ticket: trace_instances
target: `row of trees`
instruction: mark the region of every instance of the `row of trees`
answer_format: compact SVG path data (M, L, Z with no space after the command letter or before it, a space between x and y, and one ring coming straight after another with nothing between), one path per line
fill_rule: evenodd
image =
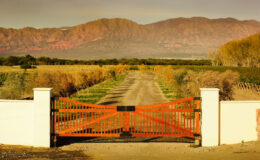
M9 66L20 65L22 69L23 68L25 69L29 68L32 68L34 64L35 66L37 63L37 59L29 55L25 55L27 56L18 57L14 56L10 56L6 58L2 57L0 57L0 65Z
M209 56L212 60L212 64L215 65L233 66L254 67L260 67L260 32L259 34L255 34L251 36L244 38L245 39L231 41L223 45L217 50L212 50L209 52Z
M142 65L140 64L149 65L211 65L211 62L208 60L191 60L171 59L138 59L134 58L130 59L110 59L90 60L77 60L59 59L55 58L43 57L36 58L30 55L25 55L27 56L16 57L18 56L0 57L0 65L10 66L19 65L24 65L26 64L30 66L33 65L78 65L76 64L85 65L115 65L119 64L134 65Z

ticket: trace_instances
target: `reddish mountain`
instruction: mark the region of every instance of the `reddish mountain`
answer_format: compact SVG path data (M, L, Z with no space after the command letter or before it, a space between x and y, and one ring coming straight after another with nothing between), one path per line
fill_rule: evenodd
M129 20L116 18L112 19L102 19L71 27L37 29L29 27L18 29L10 29L0 28L0 56L30 54L36 56L47 56L63 58L88 59L91 58L108 58L137 57L148 58L176 57L205 56L208 50L212 48L216 48L225 43L231 40L238 39L256 33L260 32L260 22L252 20L248 21L240 21L232 18L216 19L210 19L199 17L181 18L171 19L151 24L141 25Z

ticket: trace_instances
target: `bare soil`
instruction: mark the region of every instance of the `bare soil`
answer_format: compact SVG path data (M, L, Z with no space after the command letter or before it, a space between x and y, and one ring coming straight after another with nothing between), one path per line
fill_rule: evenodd
M44 148L23 146L13 145L0 145L0 159L3 160L18 160L22 159L31 160L50 160L54 159L71 160L77 159L78 160L83 160L90 159L89 156L85 155L83 152L77 151L65 151L58 148L50 148L52 149Z
M99 160L161 160L260 160L260 142L250 142L232 145L224 145L217 147L199 147L195 148L190 146L192 145L185 143L156 143L151 143L80 143L72 144L68 146L63 146L62 149L69 151L81 151L87 154L94 159Z

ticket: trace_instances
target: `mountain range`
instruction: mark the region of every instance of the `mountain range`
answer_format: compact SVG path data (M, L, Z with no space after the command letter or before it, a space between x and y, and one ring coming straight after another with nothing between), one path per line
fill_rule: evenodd
M116 18L110 19L101 19L70 27L52 28L43 28L39 29L28 27L20 29L4 28L0 28L0 56L21 55L30 54L37 57L42 56L73 59L90 59L113 58L201 58L206 57L208 50L216 48L229 41L242 38L260 32L260 22L253 20L246 20L242 21L232 18L209 19L202 17L194 17L192 18L178 18L170 19L150 24L142 25L127 19Z

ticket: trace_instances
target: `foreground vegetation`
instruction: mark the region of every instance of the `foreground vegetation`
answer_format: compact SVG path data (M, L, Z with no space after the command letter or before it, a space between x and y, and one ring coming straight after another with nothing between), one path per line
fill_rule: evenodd
M129 70L145 70L154 71L159 78L158 81L162 90L169 99L173 99L190 96L197 96L199 93L199 87L215 87L220 88L221 98L224 99L232 99L232 88L231 86L240 82L260 85L260 68L252 67L244 67L210 66L208 60L183 60L141 59L118 59L85 61L69 60L53 59L44 57L36 58L29 55L22 57L14 57L0 58L0 65L10 65L8 66L0 66L0 98L9 99L13 99L32 98L32 88L37 87L49 87L53 88L53 95L67 97L71 96L76 99L83 101L96 102L110 89L120 83L123 78L115 79ZM105 83L100 83L112 78L113 81L108 81ZM97 94L90 89L99 90ZM106 85L111 86L101 91ZM12 66L15 64L25 65L23 66ZM64 65L71 62L74 65ZM92 64L90 65L75 65L77 64ZM118 64L116 65L103 65L105 64ZM92 85L96 85L92 89ZM131 64L129 65L122 65L124 64Z
M260 68L250 67L240 67L222 66L196 66L192 65L194 66L173 66L173 69L182 69L180 68L187 70L191 70L197 73L201 72L210 71L224 72L228 70L230 70L234 72L238 72L240 76L240 82L244 82L256 84L260 85Z
M174 99L187 96L194 96L198 94L198 90L198 86L203 87L216 87L221 88L228 84L233 85L239 82L245 82L253 84L260 84L260 68L236 67L212 66L181 65L166 66L162 65L106 65L102 66L92 65L41 65L36 67L38 68L24 70L17 66L0 66L0 98L9 99L20 99L28 97L32 97L32 88L37 87L52 87L54 96L71 96L83 89L82 95L85 89L111 78L117 77L128 70L144 70L155 71L160 78L159 83L163 91L169 99ZM186 92L184 88L191 87L193 84L197 89L197 90L191 89L187 89ZM214 83L214 85L202 85L202 83ZM232 99L232 95L230 96L222 97L225 99ZM175 89L180 87L179 94ZM176 78L181 78L177 82ZM232 94L229 90L227 94ZM173 86L177 84L177 88ZM218 79L222 76L223 79Z
M230 100L234 98L232 96L233 92L232 88L235 84L239 82L239 73L228 70L223 72L213 71L202 71L196 72L192 70L188 69L175 69L170 66L166 67L160 66L154 67L154 71L157 75L159 84L166 97L171 100L175 100L180 98L200 96L200 88L220 88L220 100Z
M2 80L2 85L0 88L0 97L6 99L21 99L27 97L32 97L32 89L35 87L48 87L53 88L52 92L54 96L69 96L81 90L89 87L104 81L107 79L116 77L127 71L129 67L125 65L118 65L116 66L106 66L102 67L98 66L69 66L63 67L55 66L26 71L27 72L20 72L2 73L4 80Z

